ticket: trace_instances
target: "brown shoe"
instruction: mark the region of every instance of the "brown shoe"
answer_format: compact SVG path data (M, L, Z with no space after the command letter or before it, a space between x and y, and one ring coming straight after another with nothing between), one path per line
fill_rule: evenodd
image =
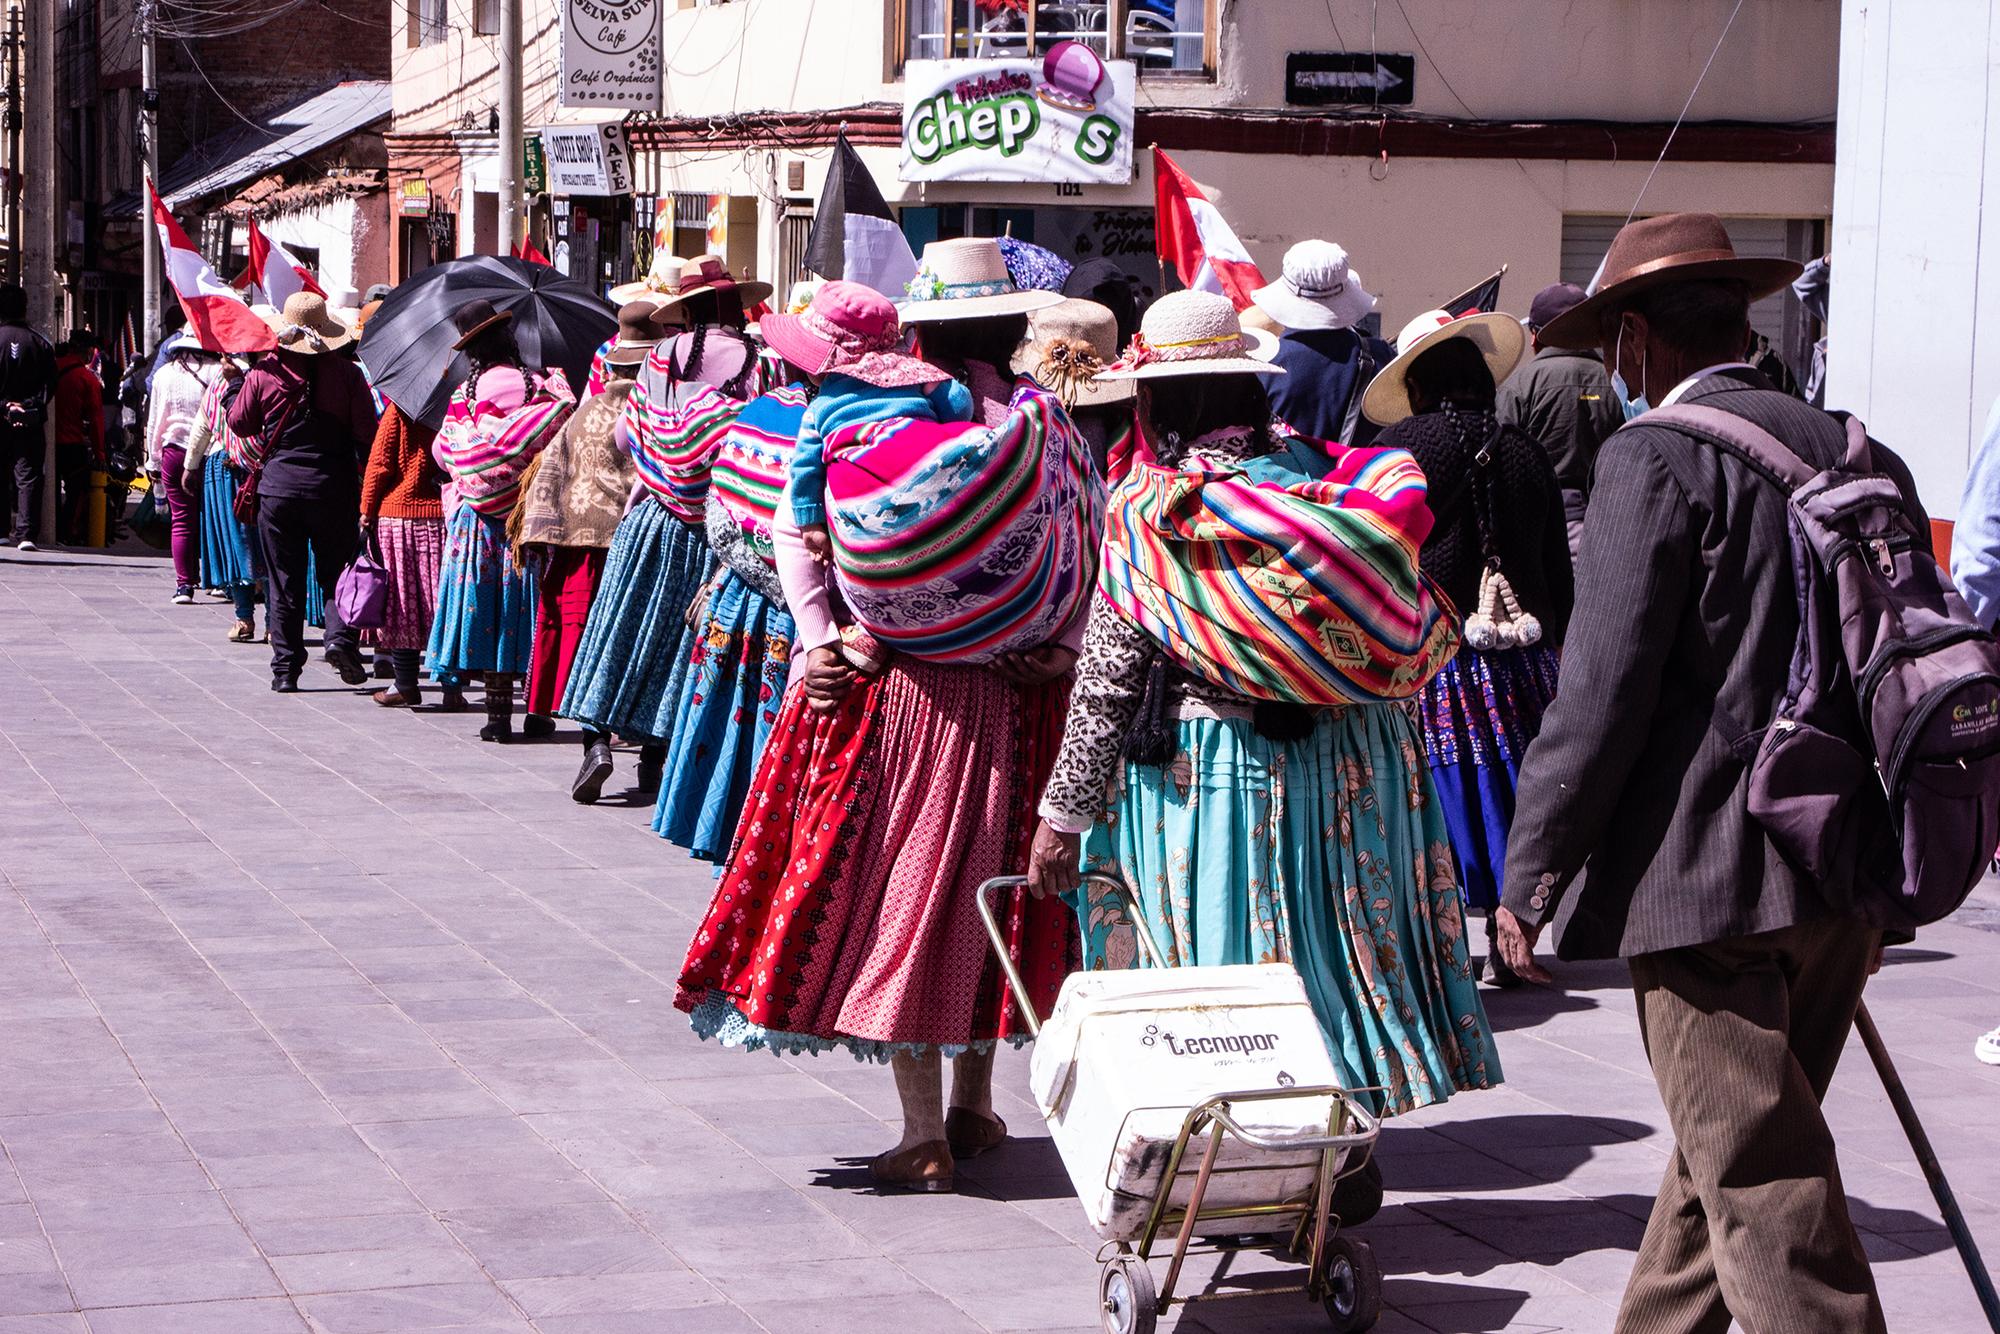
M965 1108L953 1107L948 1113L945 1123L946 1138L954 1157L970 1158L1000 1145L1008 1137L1005 1122L997 1117L987 1116Z
M471 707L462 690L452 689L444 689L439 703L435 707L438 713L461 713L469 711Z
M228 642L237 643L246 643L255 642L256 634L253 624L249 619L235 621L227 636Z
M389 708L413 708L421 703L421 692L405 693L392 687L378 690L373 693L372 697L377 704Z
M943 1141L927 1141L903 1150L880 1155L869 1163L869 1174L878 1185L893 1189L927 1193L952 1193L954 1189L954 1164L949 1145Z

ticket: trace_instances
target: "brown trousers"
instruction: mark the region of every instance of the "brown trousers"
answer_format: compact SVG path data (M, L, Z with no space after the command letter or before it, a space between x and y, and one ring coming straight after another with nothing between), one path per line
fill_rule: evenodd
M1886 1326L1872 1274L1850 1219L1832 1137L1820 1108L1849 1032L1876 948L1879 933L1849 919L1828 919L1772 932L1633 957L1630 965L1647 1052L1677 1141L1648 1224L1617 1322L1618 1334L1726 1334L1733 1316L1745 1334L1882 1334Z

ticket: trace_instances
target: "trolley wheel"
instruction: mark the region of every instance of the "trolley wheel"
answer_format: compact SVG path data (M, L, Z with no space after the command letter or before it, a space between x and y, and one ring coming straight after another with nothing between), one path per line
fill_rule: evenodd
M1380 1264L1368 1242L1341 1235L1329 1240L1323 1275L1325 1290L1323 1305L1335 1329L1342 1334L1353 1334L1373 1328L1380 1317L1383 1279Z
M1370 1221L1380 1212L1384 1198L1384 1181L1379 1161L1371 1155L1361 1168L1340 1179L1334 1186L1331 1210L1340 1220L1342 1227L1355 1227Z
M1121 1255L1103 1263L1100 1280L1101 1323L1105 1334L1155 1334L1158 1312L1157 1288L1146 1261L1130 1255Z

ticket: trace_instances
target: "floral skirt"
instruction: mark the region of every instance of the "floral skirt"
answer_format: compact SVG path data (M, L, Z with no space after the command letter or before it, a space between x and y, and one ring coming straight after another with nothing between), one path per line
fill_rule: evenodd
M1538 735L1544 713L1556 694L1560 654L1552 648L1538 647L1484 653L1464 647L1426 687L1421 703L1420 718L1428 762L1457 858L1469 908L1488 914L1499 905L1506 845L1515 807L1518 767L1529 743Z
M422 650L427 646L436 612L445 543L445 525L443 519L409 519L382 516L376 526L381 559L389 577L384 625L376 631L376 646L391 650Z
M222 452L212 452L204 459L200 538L201 587L229 591L261 580L261 560L254 526L245 526L236 519L233 505L239 484Z
M702 1036L781 1054L846 1046L861 1060L936 1048L948 1054L1028 1039L977 914L976 891L987 878L1024 871L1036 803L1060 742L1068 691L1060 686L1019 688L984 667L927 663L903 657L879 677L863 678L829 715L811 712L802 689L787 693L708 912L689 949L676 1000ZM1036 901L1020 889L1001 896L999 919L1035 1004L1045 1010L1076 961L1075 915L1058 900Z
M714 567L703 532L677 519L658 501L646 499L625 515L617 528L557 712L594 730L654 742L663 741L666 734L654 731L683 640L689 604Z
M1370 706L1325 713L1305 738L1284 744L1260 737L1246 719L1191 718L1178 722L1176 755L1165 767L1127 764L1107 817L1084 841L1084 866L1120 879L1135 892L1141 915L1173 966L1290 961L1303 980L1345 1085L1378 1089L1376 1107L1399 1113L1502 1082L1500 1063L1469 961L1460 893L1443 823L1419 755L1415 725L1400 707ZM1138 955L1124 914L1087 883L1082 900L1086 963L1094 967L1130 967Z
M535 604L533 575L513 567L503 518L483 515L468 505L461 505L448 522L439 581L439 599L427 647L430 670L441 685L461 685L474 673L518 674L525 671L530 661Z
M706 860L718 861L727 853L752 778L784 696L795 626L789 613L731 571L724 574L700 622L690 630L687 660L664 701L662 734L670 739L652 827L663 837Z

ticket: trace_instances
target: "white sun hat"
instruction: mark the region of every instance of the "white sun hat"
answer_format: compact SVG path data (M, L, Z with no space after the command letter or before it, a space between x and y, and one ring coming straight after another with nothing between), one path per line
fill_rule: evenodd
M1287 329L1349 329L1376 308L1377 298L1364 289L1359 275L1352 270L1347 252L1337 244L1322 240L1306 240L1293 245L1284 256L1281 278L1253 293L1257 306Z
M1196 375L1238 374L1281 375L1287 372L1268 361L1277 349L1277 340L1262 330L1244 328L1231 301L1218 293L1183 291L1163 296L1146 311L1140 330L1123 356L1096 378L1107 380L1137 380Z
M1030 313L1059 303L1064 299L1060 292L1018 289L1013 282L996 239L970 237L927 243L916 276L907 284L907 299L897 304L902 324Z
M1517 317L1500 312L1476 313L1456 318L1443 310L1433 310L1416 317L1403 328L1397 339L1398 356L1375 375L1365 391L1362 406L1365 417L1379 425L1390 426L1414 414L1407 393L1407 371L1416 358L1441 343L1458 337L1472 342L1480 351L1497 386L1513 372L1526 352L1527 334Z

